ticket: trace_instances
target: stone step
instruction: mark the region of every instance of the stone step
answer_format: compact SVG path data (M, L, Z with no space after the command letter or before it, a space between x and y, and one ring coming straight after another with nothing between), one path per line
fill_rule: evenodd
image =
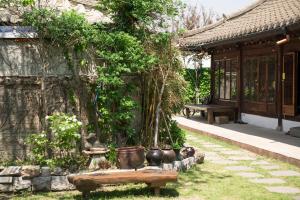
M291 128L289 132L290 135L295 137L299 137L300 139L300 127L293 127L295 128Z

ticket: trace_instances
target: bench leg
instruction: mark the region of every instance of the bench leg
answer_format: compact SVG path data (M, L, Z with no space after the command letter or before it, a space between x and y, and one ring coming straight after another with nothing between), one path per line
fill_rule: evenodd
M204 111L200 111L200 113L201 117L205 118L205 112Z
M160 196L160 190L161 188L166 186L166 183L148 183L147 185L152 188L154 189L154 195L156 196Z
M155 186L154 191L155 196L160 196L160 187L156 187Z
M82 199L85 200L91 199L90 198L90 191L82 191Z
M214 123L214 119L213 112L211 111L209 111L207 112L208 116L208 122L209 124L213 124Z
M186 115L187 119L190 119L190 114L191 112L189 108L186 108Z

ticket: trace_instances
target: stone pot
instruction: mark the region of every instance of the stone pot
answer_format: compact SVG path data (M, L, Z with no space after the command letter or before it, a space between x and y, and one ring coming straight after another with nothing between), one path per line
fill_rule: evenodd
M171 163L176 160L176 154L173 149L162 149L163 155L163 163Z
M121 169L134 169L139 168L143 165L145 158L144 149L145 148L141 146L137 146L135 147L128 147L118 148L117 151L117 167Z
M151 148L147 153L146 157L147 161L149 164L149 166L160 166L162 162L163 154L163 152L158 148Z

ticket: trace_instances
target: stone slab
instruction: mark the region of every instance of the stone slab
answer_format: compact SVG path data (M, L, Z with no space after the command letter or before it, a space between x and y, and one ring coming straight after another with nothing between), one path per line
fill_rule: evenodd
M36 177L32 179L32 190L35 191L50 191L51 189L51 176L47 177L49 176L42 177L42 176L40 177Z
M171 163L172 164L167 163L163 163L162 166L161 166L164 171L172 171L173 169L173 164Z
M237 173L237 175L242 177L249 178L256 178L263 177L263 175L258 173L252 172L239 172L241 173Z
M220 155L215 152L205 152L205 155L208 156L217 156Z
M74 190L75 188L75 186L68 181L67 176L52 176L51 186L51 190L54 191L65 191Z
M50 167L42 167L41 170L41 176L42 176L46 177L51 176L51 171Z
M212 160L211 163L216 164L225 165L229 165L238 164L238 161L227 160L223 159L224 160Z
M241 155L246 154L244 152L236 150L232 150L228 151L225 151L219 152L225 155Z
M242 161L247 161L256 160L256 158L247 156L232 156L227 158L231 160Z
M211 161L224 160L224 158L219 156L206 156L206 160Z
M13 177L9 177L7 176L5 177L0 177L0 184L11 184L13 181Z
M295 198L294 196L294 200L300 200L300 196L296 196Z
M282 179L276 178L263 178L259 179L251 179L248 181L255 183L270 184L282 184L286 183L286 181Z
M268 191L276 193L291 194L296 194L300 193L300 189L299 188L284 186L275 186L271 187L265 187Z
M173 164L173 169L177 171L181 171L182 170L182 166L183 166L181 161L174 161Z
M21 167L19 166L8 166L10 167L6 167L2 172L1 170L0 176L20 176L21 174Z
M229 149L223 148L213 148L215 149L211 149L214 151L220 153L227 151L231 151Z
M12 184L0 184L0 193L13 192L13 188Z
M284 177L295 177L295 176L299 177L300 175L300 173L292 170L281 170L283 171L279 170L281 171L273 171L269 172L271 175L279 177L281 176Z
M224 168L227 170L232 171L253 171L254 169L250 167L244 166L229 166Z
M14 183L13 185L14 191L18 191L27 190L31 191L31 180L25 180L21 177L14 177Z
M22 166L22 170L21 171L22 177L25 177L23 178L28 179L39 176L40 174L40 166L32 166L28 165L30 166Z
M223 146L214 144L203 144L202 146L209 148L223 148Z
M280 166L274 165L264 165L266 166L263 165L259 167L266 170L271 170L280 169Z
M270 165L272 164L268 162L263 160L258 160L260 161L255 161L250 164L254 165Z

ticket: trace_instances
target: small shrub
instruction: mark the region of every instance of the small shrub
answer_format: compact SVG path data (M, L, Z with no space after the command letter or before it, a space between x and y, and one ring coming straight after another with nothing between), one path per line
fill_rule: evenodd
M115 164L117 161L117 153L116 146L115 144L111 144L108 146L109 150L109 151L106 155L107 160L112 164Z
M171 123L170 129L170 133L172 137L174 144L172 144L173 149L179 149L183 147L185 142L186 142L186 135L184 131L178 127L177 122L172 120Z
M81 168L84 162L86 164L86 158L76 153L76 147L81 137L80 132L79 133L82 123L75 118L77 117L73 115L73 116L62 113L56 113L51 116L47 116L46 118L50 123L51 137L47 137L46 133L44 132L38 134L34 134L30 135L27 139L27 144L30 145L33 157L31 159L33 163L41 165L47 165L51 167L55 167L58 166L64 168ZM50 148L54 156L50 158L46 151Z

